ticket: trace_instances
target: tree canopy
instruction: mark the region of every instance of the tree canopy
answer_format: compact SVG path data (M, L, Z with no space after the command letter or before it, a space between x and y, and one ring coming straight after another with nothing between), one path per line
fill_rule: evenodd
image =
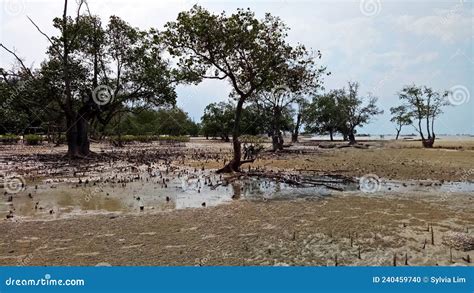
M168 22L165 26L166 30L161 34L163 41L168 47L169 53L176 57L180 75L187 78L191 82L197 83L204 79L214 79L227 80L232 87L236 103L234 122L232 133L234 156L227 166L220 170L221 172L239 171L240 166L247 161L241 161L241 145L239 140L243 106L251 97L256 95L261 91L270 91L280 85L281 78L290 78L290 69L298 66L291 67L291 61L299 62L305 51L303 46L292 47L286 40L288 28L279 18L267 13L263 19L257 19L251 9L239 9L231 15L222 14L214 14L199 6L195 5L191 10L179 13L176 21ZM293 74L302 74L294 69Z
M162 57L163 47L153 34L133 27L118 17L112 16L104 28L101 19L90 12L87 2L81 0L75 9L74 16L69 16L68 1L64 1L63 16L53 19L53 26L59 33L54 36L48 36L31 20L36 29L49 41L50 45L47 51L47 58L38 69L31 69L25 66L21 58L4 46L3 48L12 54L22 67L19 71L3 74L3 82L14 88L16 76L21 72L22 78L27 80L28 89L13 89L24 91L36 91L31 97L37 103L61 112L65 123L65 128L68 144L68 155L73 156L87 156L89 152L89 137L90 127L106 126L117 113L127 111L136 107L149 107L175 103L176 95L174 88L176 80L172 73L168 62ZM26 95L16 95L16 99L24 100ZM48 120L40 119L43 124L48 124Z
M355 82L348 82L349 87L330 91L328 94L317 96L308 108L306 116L307 130L319 133L329 133L332 139L334 131L340 132L343 136L348 138L351 144L356 143L355 136L356 128L361 127L365 124L370 122L373 116L383 113L377 106L377 98L370 95L361 98L358 94L359 84Z
M405 105L401 105L396 107L391 107L390 110L392 117L390 121L395 123L396 125L396 139L398 139L400 133L403 126L410 125L412 124L412 116L410 112L409 114L408 107Z
M429 148L433 146L436 137L434 127L435 120L442 112L442 108L450 104L446 98L450 95L450 91L438 92L434 91L433 89L426 86L409 85L404 87L399 93L400 100L406 103L405 105L409 111L409 114L414 122L417 121L414 125L421 137L423 146ZM426 132L422 129L425 127Z

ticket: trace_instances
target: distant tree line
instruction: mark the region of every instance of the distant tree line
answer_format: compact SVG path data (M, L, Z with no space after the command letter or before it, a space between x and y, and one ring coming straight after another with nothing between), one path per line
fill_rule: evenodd
M150 109L143 109L142 111L134 112L128 112L121 115L117 115L114 120L105 130L104 135L159 135L182 136L187 135L194 136L198 136L200 132L200 125L191 120L187 113L179 108L172 108L170 109L160 109L156 110Z

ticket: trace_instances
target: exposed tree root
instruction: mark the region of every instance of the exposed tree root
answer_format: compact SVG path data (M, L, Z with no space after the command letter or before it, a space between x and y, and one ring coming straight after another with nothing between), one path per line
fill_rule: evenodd
M338 174L325 174L316 176L304 175L288 174L271 172L253 171L249 171L247 172L240 172L234 175L227 177L221 182L213 186L214 189L222 185L227 185L235 181L245 179L252 177L256 177L262 179L268 179L276 182L283 183L297 187L308 187L323 186L329 189L343 192L344 188L340 186L356 182L353 178Z
M218 174L233 173L237 172L238 173L242 172L240 169L240 167L244 164L248 163L252 163L254 162L256 158L251 158L253 159L243 160L239 162L238 163L233 160L227 164L222 168L217 170L216 173Z

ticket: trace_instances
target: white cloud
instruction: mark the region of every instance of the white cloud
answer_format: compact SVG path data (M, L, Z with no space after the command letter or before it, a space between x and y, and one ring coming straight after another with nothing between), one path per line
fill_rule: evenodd
M413 66L422 66L434 61L439 57L439 52L429 52L410 54L406 52L398 51L387 51L389 52L369 54L366 60L367 61L366 65L370 68L379 64L383 64L390 67L399 69L400 70L409 68Z
M408 2L382 1L382 12L375 17L366 17L360 12L359 1L297 1L275 0L248 1L226 0L197 1L192 0L164 1L142 0L137 1L115 0L89 0L92 12L101 15L105 24L109 15L114 14L143 29L153 27L161 29L166 22L175 19L180 11L188 9L196 2L216 13L225 10L230 14L238 7L249 7L261 18L266 11L279 16L291 29L288 37L292 43L300 42L308 47L321 50L324 63L333 74L326 78L325 87L329 89L344 86L348 80L360 81L362 95L376 87L381 106L386 109L399 102L395 94L403 85L411 83L424 84L440 89L448 88L454 84L471 84L469 77L473 74L472 60L473 28L472 11L467 11L468 4L456 9L459 0L449 3L445 1L412 1ZM6 15L4 7L0 7L0 41L9 47L15 47L28 64L34 62L37 66L43 59L48 43L25 18L30 15L47 34L56 34L52 24L52 18L61 15L62 1L44 0L11 0L25 2L24 12L16 16ZM198 120L201 116L203 108L209 103L227 98L230 88L225 81L209 81L196 86L178 86L178 104ZM13 62L10 54L0 51L0 66L9 66ZM473 132L460 122L452 125L461 132ZM468 120L472 113L465 109L460 115ZM454 58L450 58L458 49L465 53ZM445 115L455 117L460 114L453 112ZM71 12L75 2L71 1Z
M453 43L458 41L467 40L471 37L472 31L472 17L456 14L445 13L440 15L434 15L422 17L406 16L408 15L401 16L395 19L395 24L399 26L400 29L414 34L419 36L426 37L430 36L437 38L446 43Z

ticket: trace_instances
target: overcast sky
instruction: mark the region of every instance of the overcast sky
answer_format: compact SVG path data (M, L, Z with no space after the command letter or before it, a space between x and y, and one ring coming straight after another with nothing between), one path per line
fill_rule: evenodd
M345 86L348 81L358 81L361 85L359 94L364 95L370 92L379 98L380 107L386 112L358 132L371 134L394 133L394 127L390 122L389 107L399 104L397 93L406 84L426 85L438 90L453 90L455 94L451 99L453 106L447 108L437 123L437 132L450 134L465 133L474 134L474 63L473 2L468 0L438 1L388 1L384 0L346 1L312 1L268 0L252 1L222 0L206 1L88 0L91 10L104 18L114 15L120 16L134 26L144 29L152 27L161 29L167 21L175 20L178 12L189 9L195 2L216 13L225 10L228 14L239 8L251 8L260 18L266 12L279 16L291 29L288 40L292 43L301 43L315 50L321 50L323 57L321 61L333 75L325 78L325 86L327 90ZM45 57L44 53L48 44L44 37L39 34L25 16L32 17L46 33L53 35L57 33L52 27L52 18L62 14L62 0L0 0L0 42L13 49L25 59L26 64L37 66ZM178 86L178 105L188 112L193 119L199 121L205 106L212 102L227 100L230 87L225 81L205 81L197 86ZM0 51L0 67L10 67L13 63L12 57ZM415 129L407 127L405 133L413 133Z

